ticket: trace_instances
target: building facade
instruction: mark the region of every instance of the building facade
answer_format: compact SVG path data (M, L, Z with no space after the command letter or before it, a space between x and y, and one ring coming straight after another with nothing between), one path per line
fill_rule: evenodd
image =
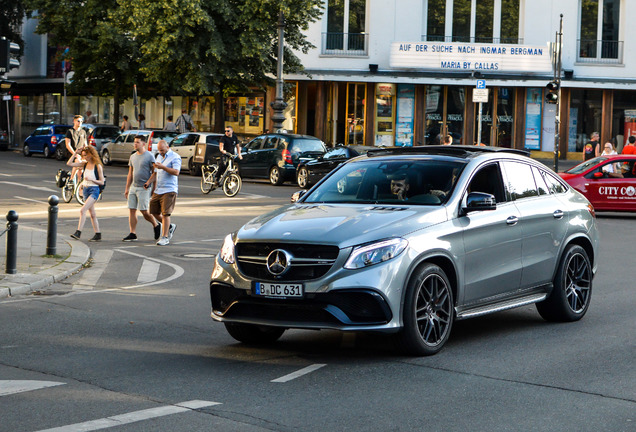
M297 53L308 74L285 75L287 103L285 127L291 131L317 136L331 145L417 145L438 144L441 136L452 135L454 143L487 145L530 149L536 157L551 157L555 150L555 123L557 104L546 103L546 85L554 79L554 47L561 46L559 151L562 158L581 158L581 150L594 130L600 132L602 141L612 141L620 149L636 127L636 65L636 52L629 47L636 42L636 28L629 25L628 16L636 16L636 1L621 0L324 0L324 13L320 21L311 24L306 34L315 47L306 54ZM21 139L42 122L67 122L73 114L91 111L100 123L119 123L122 119L113 119L113 99L85 95L64 97L65 80L69 79L70 66L56 60L61 48L48 46L44 36L34 34L35 21L29 20L22 29L27 43L23 65L9 76L18 83L13 93L16 129ZM135 108L145 115L147 126L162 128L168 115L176 117L185 108L193 117L199 130L213 130L216 126L214 97L156 97L141 101L133 107L132 96L120 108L121 115L127 114L134 123ZM272 128L270 103L274 97L273 89L229 97L225 102L225 124L233 126L245 138ZM563 13L563 43L555 43Z

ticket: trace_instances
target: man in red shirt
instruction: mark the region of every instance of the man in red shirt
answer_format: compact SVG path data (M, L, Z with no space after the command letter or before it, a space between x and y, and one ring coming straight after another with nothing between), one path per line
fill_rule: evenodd
M636 146L634 145L636 142L636 137L634 136L630 136L628 140L629 143L623 148L622 154L636 154Z

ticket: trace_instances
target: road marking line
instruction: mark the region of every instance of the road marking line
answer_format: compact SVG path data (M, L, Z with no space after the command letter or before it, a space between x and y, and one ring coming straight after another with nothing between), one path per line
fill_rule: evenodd
M48 204L48 201L44 200L37 200L35 199L18 196L14 196L14 198L27 201L34 202L41 204Z
M25 187L32 190L37 190L51 192L53 193L57 191L46 187L39 187L27 185L22 183L5 181L0 181L0 183L5 184L17 186Z
M30 164L18 163L12 162L8 162L8 164L23 166L32 167L36 167L36 165Z
M276 379L275 379L270 382L278 382L282 383L287 382L317 370L327 365L325 364L316 364L309 366L292 373Z
M9 174L0 173L0 176L11 177L13 176Z
M194 400L184 402L174 405L148 409L128 413L80 423L43 430L38 432L69 432L92 431L114 427L137 422L184 412L190 411L222 404L218 402L212 402L206 401Z
M25 380L0 380L0 396L4 396L8 395L36 390L60 385L64 385L67 383L59 382L47 381Z
M92 266L83 270L81 278L77 283L73 285L73 289L80 288L84 289L87 286L94 287L104 272L113 254L113 250L109 249L101 249L96 252L93 258ZM81 288L77 286L81 284Z
M173 268L175 272L173 275L167 278L157 281L148 282L114 289L115 290L124 290L137 288L142 287L153 284L160 284L164 283L169 282L182 276L185 272L183 268L177 265L167 261L156 259L158 258L149 257L122 249L114 249L120 252L157 262L160 264L163 264Z
M137 279L137 283L154 282L157 278L160 267L159 263L148 259L144 259Z

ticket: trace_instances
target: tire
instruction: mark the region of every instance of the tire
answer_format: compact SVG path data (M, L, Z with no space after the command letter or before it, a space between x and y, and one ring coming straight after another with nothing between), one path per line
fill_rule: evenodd
M23 147L23 154L25 157L29 157L33 155L32 154L28 145L28 144L25 143Z
M270 169L269 174L269 179L271 184L277 186L278 186L282 185L283 181L282 174L279 168L280 167L275 166Z
M233 338L240 342L248 344L268 344L277 341L285 331L285 328L262 326L238 323L225 323L226 330Z
M202 170L200 187L203 194L208 194L215 189L213 182L214 173L217 171L213 169L211 170L205 169L207 170Z
M553 290L545 300L536 304L539 313L546 321L561 322L570 322L579 320L585 315L590 303L592 291L592 266L585 249L577 245L570 245L563 254L553 283Z
M74 182L69 178L66 183L64 187L62 189L62 194L63 200L67 203L68 203L72 200L74 192Z
M102 154L102 161L104 165L108 165L107 166L112 164L112 158L111 160L110 154L108 150L104 150Z
M192 176L196 176L201 175L201 171L199 166L194 165L193 158L190 158L188 162L188 166L189 174Z
M297 175L297 182L298 186L304 189L306 189L310 187L309 178L309 172L307 168L305 166L301 166L298 170Z
M59 161L61 161L65 159L64 149L59 143L58 145L55 152L55 158Z
M47 159L51 157L51 153L50 149L48 145L45 145L43 152L43 154L44 158L48 158Z
M400 348L408 354L422 356L433 355L440 351L448 339L451 331L454 319L454 308L453 295L448 277L440 267L431 263L427 263L422 266L416 274L412 277L407 286L403 315L403 327L397 336L397 341Z
M75 190L75 197L78 202L80 205L84 205L85 202L83 194L83 185L81 182L80 184Z
M233 197L237 195L241 189L242 183L241 177L235 173L231 173L230 175L226 177L223 183L223 190L226 196Z

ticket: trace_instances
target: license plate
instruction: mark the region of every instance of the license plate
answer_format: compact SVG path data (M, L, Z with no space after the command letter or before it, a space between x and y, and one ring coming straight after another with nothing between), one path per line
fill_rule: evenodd
M261 296L281 298L286 298L290 297L299 298L303 297L304 293L303 284L283 284L263 282L255 282L255 293L257 296Z

